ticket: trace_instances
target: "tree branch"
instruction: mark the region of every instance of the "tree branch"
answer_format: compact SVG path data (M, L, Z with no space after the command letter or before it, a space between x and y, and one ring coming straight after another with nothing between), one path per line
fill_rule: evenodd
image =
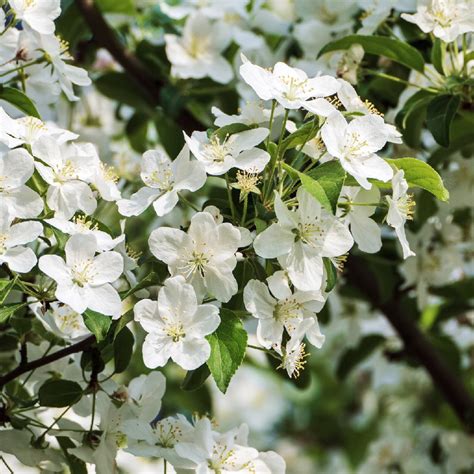
M398 288L388 300L383 301L380 296L379 288L377 284L377 277L359 257L351 256L348 262L346 276L348 281L365 295L374 306L383 312L402 340L407 351L416 357L429 373L435 387L441 392L456 414L468 432L474 433L474 399L461 381L444 361L410 316L406 312L401 305L402 295Z
M107 49L117 62L121 65L124 70L141 88L152 105L156 106L160 106L160 89L167 85L162 81L158 80L150 74L146 66L130 51L121 43L115 32L107 23L93 0L75 0L75 3L94 36L95 43L100 47ZM187 110L182 110L176 120L179 126L189 134L193 131L203 129L203 125L191 114Z
M23 374L43 366L65 357L74 353L80 352L86 349L94 343L96 339L94 335L91 335L83 340L49 355L43 357L27 363L21 364L15 369L0 378L0 389L9 382Z

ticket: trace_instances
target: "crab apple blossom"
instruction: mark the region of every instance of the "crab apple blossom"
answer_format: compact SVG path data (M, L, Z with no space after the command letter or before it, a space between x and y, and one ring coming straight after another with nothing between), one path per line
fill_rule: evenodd
M267 348L275 348L280 352L284 330L291 336L296 332L302 323L306 326L310 320L311 324L304 333L313 346L320 348L325 340L320 331L316 315L324 305L324 299L319 291L298 291L292 292L288 280L283 271L278 271L266 279L269 287L263 282L256 280L250 280L244 290L244 303L247 310L258 319L257 338L261 345Z
M280 264L287 270L290 280L297 289L304 291L316 291L322 288L324 270L323 257L338 257L349 251L353 244L353 238L343 223L323 209L320 203L306 191L299 187L297 194L298 206L297 210L289 210L277 194L275 198L275 210L277 221L257 236L254 242L256 254L266 259L278 257Z
M169 227L161 227L153 231L150 235L149 242L150 250L155 257L167 264L172 276L182 275L188 283L192 284L199 299L208 294L225 303L237 292L238 287L237 282L232 273L237 263L236 254L241 242L241 231L229 223L217 224L211 214L207 212L200 212L193 216L187 232Z
M182 36L166 34L164 38L166 43L166 54L172 65L171 75L181 78L202 78L207 76L219 83L227 83L233 78L233 71L231 66L221 54L229 44L231 40L230 32L224 23L218 21L213 22L200 13L195 13L187 18Z
M26 221L12 224L13 218L6 203L0 202L0 264L7 264L10 270L21 273L29 272L36 264L37 260L36 256L32 249L23 245L33 241L42 233L43 227L41 223L36 221Z
M404 177L404 171L399 169L392 179L393 191L392 196L386 196L389 205L389 209L387 215L387 223L394 228L403 250L403 256L405 259L416 254L410 249L406 236L405 229L405 222L413 217L413 209L415 204L411 195L407 193L408 185Z
M87 215L92 214L96 208L97 202L87 182L91 179L96 161L95 153L88 146L81 144L65 144L61 146L52 138L44 136L33 143L32 152L37 159L35 166L41 176L49 186L46 199L49 207L55 211L55 217L69 220L79 209Z
M55 296L59 301L69 305L75 312L82 313L88 308L94 311L116 318L120 316L122 308L120 297L118 293L111 284L115 282L121 275L123 271L123 258L119 253L112 251L103 252L96 256L98 250L96 236L89 234L75 234L70 237L65 246L65 260L57 255L45 255L40 258L39 263L40 270L57 282Z
M216 306L209 304L199 304L194 288L186 282L182 276L178 275L165 281L164 285L159 292L157 302L147 299L139 301L134 308L135 319L144 328L147 333L143 347L143 356L145 365L150 368L154 368L164 366L170 358L186 370L192 370L202 365L210 356L210 344L204 337L216 330L220 322L219 311Z
M25 23L34 30L43 35L49 35L54 33L55 27L54 20L61 14L60 0L9 0L9 4L13 10L15 17Z
M152 204L158 217L170 213L179 201L178 192L183 191L196 191L202 187L206 180L206 174L200 162L190 161L189 150L186 145L173 162L160 151L150 150L144 153L141 165L141 179L146 184L128 199L122 199L117 202L119 212L125 216L135 216L140 214Z
M208 138L206 132L194 132L189 138L185 133L185 139L192 153L203 165L207 173L213 175L222 175L234 167L243 170L251 170L254 172L260 172L270 160L270 156L268 152L262 149L256 147L268 136L269 130L265 128L256 128L227 136L222 139L215 135Z
M11 215L21 218L32 218L37 216L42 211L44 206L43 201L37 192L28 187L25 183L32 177L34 170L34 161L32 156L24 149L20 148L8 151L5 151L0 148L0 197L3 203L5 203Z
M286 109L298 109L303 108L315 114L327 115L335 109L323 97L331 96L337 92L340 86L337 80L330 76L319 76L309 79L304 71L289 66L284 63L280 62L275 65L272 72L253 64L242 54L243 63L240 69L240 73L243 78L254 90L259 97L264 100L274 99Z
M387 182L393 177L393 171L389 164L375 154L382 149L388 141L388 137L384 133L380 133L381 118L371 114L354 118L349 124L340 112L335 112L328 117L321 130L321 136L329 154L340 161L343 168L365 189L370 189L372 185L367 179L372 178Z

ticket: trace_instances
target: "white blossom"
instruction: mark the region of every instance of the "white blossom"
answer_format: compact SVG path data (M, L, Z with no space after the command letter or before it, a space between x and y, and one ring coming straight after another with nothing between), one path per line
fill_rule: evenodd
M123 270L123 260L121 255L113 251L103 252L96 256L97 248L97 241L94 235L76 234L69 238L65 247L66 260L57 255L45 255L40 258L39 263L40 270L57 282L55 296L59 301L69 305L75 311L82 314L87 308L115 318L121 315L121 301L118 293L111 284L115 282L121 275Z
M211 214L207 212L201 212L194 215L187 233L181 230L167 227L161 227L150 233L149 244L152 254L158 259L166 263L172 276L181 275L193 285L199 298L205 297L206 293L214 297L219 301L226 302L237 292L238 286L232 272L237 262L235 255L241 241L241 232L229 223L217 224Z
M394 228L403 250L403 256L405 259L416 254L410 249L405 232L405 224L407 220L412 218L413 212L414 202L411 195L407 194L408 186L407 182L404 177L404 171L399 169L392 179L392 184L393 192L392 196L386 196L389 205L389 209L387 215L387 223Z
M199 304L193 287L180 275L166 280L159 293L157 302L147 299L139 301L134 307L135 320L140 323L147 333L142 349L144 362L147 367L152 368L164 366L170 358L186 370L193 370L205 363L210 355L210 344L204 337L216 330L220 322L219 311L216 306L209 304Z
M32 156L24 149L20 148L9 151L4 151L0 147L0 198L8 207L9 211L14 217L25 218L29 218L36 217L43 209L43 202L40 195L25 184L33 176L34 168L34 161Z
M159 217L165 215L173 210L179 200L178 193L183 190L196 191L202 187L206 180L206 174L200 162L190 161L188 146L185 146L173 162L161 152L156 150L151 150L144 153L141 165L141 179L146 184L128 199L122 199L117 202L119 212L125 216L140 215L151 203Z
M298 210L292 211L288 210L277 194L275 200L275 210L278 221L270 226L257 236L254 242L256 254L264 258L273 258L278 257L280 263L288 272L291 281L296 288L303 291L313 291L318 290L322 287L324 270L323 257L338 257L349 251L353 244L353 238L345 226L336 218L323 209L320 203L301 187L297 193L298 204Z
M54 20L61 14L60 0L9 0L9 4L13 10L16 18L29 25L34 30L44 35L48 35L53 33L55 29Z
M259 319L257 330L257 338L261 345L267 348L274 348L280 352L284 329L291 338L301 324L305 321L305 331L302 336L306 336L313 346L320 348L325 339L320 331L316 313L320 311L324 305L324 299L319 291L291 291L288 281L283 271L277 271L267 279L268 287L263 282L256 280L250 280L244 290L244 300L245 308L255 317Z
M418 6L416 14L408 14L404 13L400 16L407 21L416 24L424 33L428 33L432 32L434 36L446 42L453 42L462 34L474 31L474 14L472 2L460 0L429 0Z
M203 164L207 173L213 175L221 175L235 167L244 170L251 170L254 172L260 172L270 160L270 154L262 149L255 147L259 144L268 136L269 130L265 128L257 128L233 134L220 139L215 133L209 138L206 132L193 132L190 138L185 133L185 140L194 156Z
M393 171L389 164L375 154L384 147L387 141L387 135L380 132L380 118L372 114L355 118L349 124L340 112L335 112L328 117L321 130L322 138L329 154L338 159L343 167L363 188L370 189L372 185L367 178L372 178L387 182L393 177Z
M165 36L167 56L172 65L171 75L181 78L203 78L207 76L219 83L227 83L233 78L233 71L231 66L221 54L229 45L231 38L230 32L224 23L218 21L212 22L200 12L187 17L182 36L167 34Z
M43 227L41 223L36 221L28 222L21 222L12 225L13 218L9 212L8 204L0 201L0 265L4 263L13 271L21 273L29 272L36 264L37 260L36 256L32 249L23 245L33 241L42 233Z

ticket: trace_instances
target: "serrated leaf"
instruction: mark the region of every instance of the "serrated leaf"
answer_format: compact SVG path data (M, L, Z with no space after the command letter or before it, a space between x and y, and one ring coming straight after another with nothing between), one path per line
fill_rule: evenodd
M429 164L421 160L413 158L398 158L396 159L386 159L387 162L404 171L404 176L410 187L418 187L426 190L442 201L447 201L449 198L449 191L446 189L440 176Z
M20 303L15 303L3 305L0 309L0 324L2 324L6 322L15 312L24 307L29 303L25 302L22 302Z
M420 52L415 48L404 42L397 39L384 36L379 36L373 35L369 36L359 35L350 35L343 38L331 42L324 46L318 54L318 57L328 52L348 49L354 44L360 44L366 53L372 54L380 56L384 56L419 72L423 72L424 68L424 59Z
M29 116L33 116L41 120L41 117L39 113L31 99L22 92L20 90L9 87L5 87L0 85L0 100L4 100L18 109L24 113Z
M82 397L83 391L80 385L76 382L67 380L60 379L58 380L48 380L41 386L38 392L39 402L41 406L54 407L64 407L75 404Z
M199 389L204 383L207 379L211 373L207 364L203 364L203 365L194 370L188 371L181 385L181 389L187 391L193 391Z
M448 147L450 142L450 136L451 124L455 116L460 104L460 98L461 97L447 94L443 94L434 98L427 106L427 117L426 124L438 144L445 147Z
M318 166L310 175L306 175L298 171L286 164L283 164L284 169L294 178L298 177L304 189L314 197L330 212L335 214L338 200L345 178L345 172L339 162L333 161Z
M131 331L125 326L117 335L115 339L113 344L114 352L114 369L115 373L122 373L128 366L130 362L133 351L134 337Z
M104 340L107 334L112 322L112 318L108 316L102 314L89 309L87 309L83 315L84 323L89 330L95 335L97 342Z
M374 334L363 337L356 347L348 349L340 358L338 364L336 371L338 378L345 379L352 370L360 363L364 360L381 344L386 340L383 336Z
M229 384L231 379L242 362L246 351L247 343L247 333L243 327L241 320L231 311L226 309L221 309L220 313L221 317L221 323L215 332L207 337L211 347L211 354L207 363L211 373L217 385L221 392L225 393Z

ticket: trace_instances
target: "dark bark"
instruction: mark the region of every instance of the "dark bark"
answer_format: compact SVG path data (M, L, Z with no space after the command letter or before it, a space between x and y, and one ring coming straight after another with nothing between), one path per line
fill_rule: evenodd
M407 353L414 356L430 375L434 386L444 397L468 432L474 433L474 399L462 382L445 362L409 314L408 315L402 306L403 293L397 288L389 299L382 300L377 282L377 275L373 273L360 257L351 256L348 262L346 276L349 283L364 294L374 307L382 311L396 331L403 342Z
M107 23L93 0L74 0L85 21L93 34L94 40L98 46L106 49L141 89L153 106L160 106L160 91L166 84L152 76L145 65L130 51L122 44L115 32ZM176 119L177 124L188 134L195 130L203 130L203 125L191 114L184 108Z

